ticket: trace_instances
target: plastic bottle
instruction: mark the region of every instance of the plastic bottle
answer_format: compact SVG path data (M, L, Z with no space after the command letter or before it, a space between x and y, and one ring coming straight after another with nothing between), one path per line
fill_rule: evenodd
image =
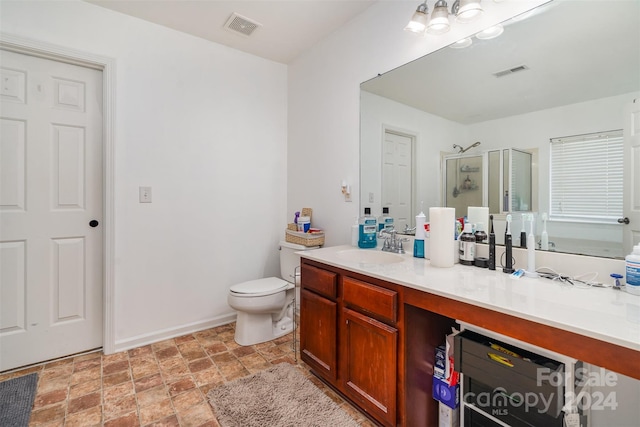
M460 264L467 265L474 265L476 239L472 231L472 224L466 222L463 231L459 238L459 250Z
M547 213L542 213L543 230L541 234L541 250L549 251L549 239L547 231L547 221L548 217Z
M358 218L356 215L354 224L351 227L351 245L355 247L359 246L358 245L359 237L359 223Z
M394 219L389 214L389 207L383 207L383 214L379 217L378 222L378 230L380 231L384 229L390 229L394 227Z
M632 253L625 257L626 265L626 292L636 295L640 295L640 244L634 246Z
M484 225L481 221L476 224L476 230L474 234L474 235L476 239L476 243L480 243L484 242L487 238L487 234L484 230Z
M426 217L422 210L415 218L416 220L416 228L414 240L414 245L413 256L419 258L425 258L425 225Z
M371 208L365 206L364 211L364 216L359 219L359 230L358 247L363 248L375 248L377 245L377 221L375 217L371 215Z

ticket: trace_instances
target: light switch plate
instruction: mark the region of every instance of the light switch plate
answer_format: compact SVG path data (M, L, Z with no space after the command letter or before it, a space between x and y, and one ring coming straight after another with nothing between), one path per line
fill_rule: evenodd
M139 202L142 203L151 203L152 201L152 188L150 187L139 187Z

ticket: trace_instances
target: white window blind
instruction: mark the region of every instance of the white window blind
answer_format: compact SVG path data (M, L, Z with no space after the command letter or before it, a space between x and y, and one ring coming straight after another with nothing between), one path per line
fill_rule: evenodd
M569 219L599 222L611 222L622 216L623 208L623 137L622 130L551 139L550 186L550 216L559 219Z

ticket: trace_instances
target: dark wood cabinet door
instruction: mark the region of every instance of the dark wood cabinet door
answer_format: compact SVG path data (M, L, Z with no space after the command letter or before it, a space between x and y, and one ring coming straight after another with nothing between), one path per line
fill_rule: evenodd
M300 344L302 360L314 369L316 373L334 382L337 378L337 304L312 292L302 289L301 294L300 321Z
M371 415L385 425L396 426L397 368L397 352L398 330L374 319L344 307L342 319L344 330L341 356L341 372L343 391Z

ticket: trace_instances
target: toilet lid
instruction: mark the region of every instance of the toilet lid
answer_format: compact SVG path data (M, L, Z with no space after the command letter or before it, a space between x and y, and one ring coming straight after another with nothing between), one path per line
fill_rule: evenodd
M271 277L267 278L259 279L236 284L230 287L230 291L237 294L253 295L254 296L269 295L283 290L287 288L289 284L287 281L276 277Z

